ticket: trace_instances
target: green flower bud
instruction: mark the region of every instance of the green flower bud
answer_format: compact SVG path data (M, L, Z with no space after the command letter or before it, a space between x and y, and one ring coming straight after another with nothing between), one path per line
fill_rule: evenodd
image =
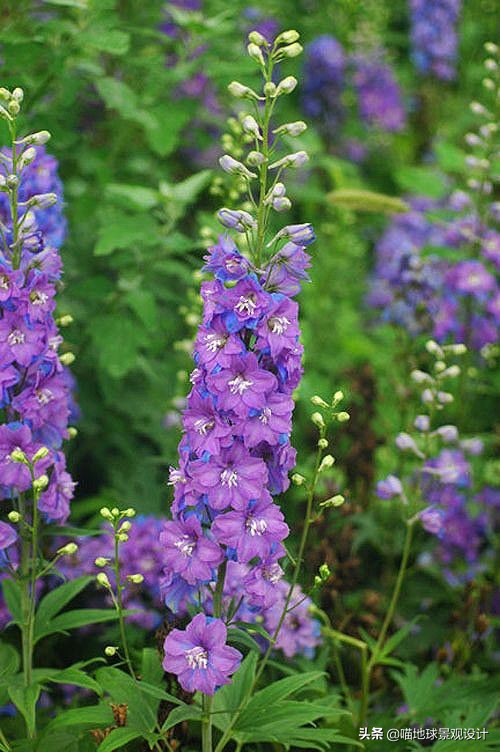
M129 508L125 510L124 510L123 514L127 517L134 517L136 514L136 510L133 508Z
M46 474L42 474L42 475L35 479L34 479L32 484L34 491L40 492L46 489L49 483L49 478Z
M332 467L335 462L335 460L333 456L329 454L323 458L319 467L319 472L323 472L323 471Z
M318 412L314 412L311 416L312 421L315 426L321 429L325 427L325 423L322 415Z
M253 43L249 43L247 47L247 51L250 57L261 66L264 66L265 64L264 58L261 50L259 46Z
M110 559L106 557L97 557L94 562L96 566L101 567L103 567L107 565L110 561Z
M296 88L298 81L294 76L288 76L280 82L276 88L275 96L279 96L282 94L289 94Z
M325 438L320 438L317 443L317 446L322 449L326 449L327 448L329 443L327 439Z
M339 390L334 393L332 400L332 407L334 407L341 402L344 398L344 393L340 390Z
M271 82L266 82L266 83L263 88L264 95L267 97L275 97L277 92L277 88L273 81L269 81Z
M329 566L325 563L323 563L319 568L319 572L320 576L323 581L327 580L331 575L331 572Z
M106 656L111 657L115 656L118 650L118 648L114 646L106 646L104 652Z
M290 58L294 58L298 56L303 52L303 47L299 43L295 43L282 48L279 52L279 54L285 57Z
M292 482L297 486L301 486L306 482L306 478L302 475L298 473L294 473L291 477Z
M322 502L318 505L322 508L340 507L345 501L345 497L341 494L337 494Z
M9 456L12 461L24 464L29 465L28 459L24 451L18 447L11 451Z
M323 400L320 396L316 395L314 395L311 399L311 403L315 406L325 408L329 407L325 400Z
M96 579L97 583L101 586L106 588L111 589L111 586L108 577L104 572L101 572L97 574Z
M228 89L231 95L237 98L242 98L259 99L259 96L251 88L240 83L235 80L228 85Z
M117 536L117 540L120 542L126 542L129 540L129 536L125 533L119 533Z
M61 355L60 355L59 359L62 364L66 366L70 366L75 360L75 355L71 352L67 352Z
M75 427L68 427L68 434L70 439L77 437L78 431Z
M111 510L111 513L115 518L120 516L120 511L117 507L113 507Z
M343 411L337 414L336 417L339 422L345 422L349 421L351 415L347 412Z
M120 527L119 531L120 533L124 532L128 532L132 526L131 522L127 520L125 521L124 521Z
M114 517L111 511L108 507L102 507L100 510L100 515L105 519L109 521L113 521Z
M71 542L58 549L57 552L60 555L73 555L77 552L78 548L78 546L75 542Z
M69 314L65 314L57 319L57 322L60 327L65 327L70 325L74 321L73 317Z
M128 575L126 579L130 582L134 584L139 584L143 582L144 581L144 577L142 574L138 573L139 574Z
M266 39L262 34L255 30L254 30L249 33L248 38L249 42L260 47L267 47L268 43Z
M295 30L288 30L279 34L275 41L276 44L279 45L283 44L288 45L295 43L300 37L300 33Z
M35 463L42 459L46 458L49 454L49 449L44 446L39 448L35 454L33 455L32 462Z
M18 101L14 99L12 99L8 104L8 110L11 115L16 116L20 111L20 105Z
M23 101L24 97L24 92L22 88L18 87L17 87L13 90L12 94L12 98L19 103Z
M9 521L13 523L18 523L22 518L19 512L13 510L9 512L8 517Z

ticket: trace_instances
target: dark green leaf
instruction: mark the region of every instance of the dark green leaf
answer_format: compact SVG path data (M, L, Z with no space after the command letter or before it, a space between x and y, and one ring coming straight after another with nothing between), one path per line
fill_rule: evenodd
M141 733L139 731L126 727L120 727L113 730L101 743L98 748L99 752L112 752L114 750L122 747L129 742L141 737Z

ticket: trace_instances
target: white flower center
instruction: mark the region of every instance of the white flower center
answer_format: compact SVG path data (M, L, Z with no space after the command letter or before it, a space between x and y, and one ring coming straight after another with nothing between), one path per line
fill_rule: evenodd
M196 546L196 542L191 539L188 535L185 535L180 538L176 540L174 544L181 554L186 557L191 557Z
M40 405L47 405L52 401L53 397L53 393L48 389L41 389L36 391L36 398Z
M0 275L0 288L6 290L10 289L9 288L9 280L7 276L5 275Z
M9 334L8 339L8 344L11 346L19 345L20 344L24 344L25 340L25 334L21 331L19 329L15 329Z
M46 303L48 299L48 295L46 293L39 291L33 291L30 295L30 300L33 305L42 305Z
M208 653L206 649L200 646L195 646L189 650L185 651L186 660L190 669L207 669L208 665Z
M228 382L228 385L232 394L236 394L237 393L241 395L247 389L253 384L253 382L244 378L245 377L240 374L233 379Z
M207 432L211 431L215 425L215 421L204 418L199 418L194 423L194 427L197 432L202 436L206 436Z
M267 522L263 519L257 519L253 517L248 517L246 521L246 529L248 533L252 536L259 536L264 534L268 526Z
M238 476L236 471L231 469L226 469L221 473L220 478L222 485L225 486L227 485L230 488L238 486Z
M263 568L262 574L264 579L268 581L273 584L277 583L281 579L282 573L281 567L276 563L275 563L270 566Z
M270 329L273 334L283 335L286 331L291 322L284 316L276 316L269 319L268 325Z
M268 423L271 416L272 415L271 410L269 407L265 407L259 416L259 420L264 424L266 425Z
M254 297L250 297L241 296L238 302L235 307L238 312L246 315L251 316L255 311L257 306Z
M212 333L205 336L205 344L206 348L209 352L214 353L223 347L227 341L227 337Z
M174 468L170 468L168 485L174 486L178 483L186 483L186 478L179 469Z

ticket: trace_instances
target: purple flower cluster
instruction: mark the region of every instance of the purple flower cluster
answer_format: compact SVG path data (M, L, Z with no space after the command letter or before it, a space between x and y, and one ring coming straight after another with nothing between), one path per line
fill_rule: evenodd
M326 34L315 38L305 49L304 80L302 99L302 107L305 114L329 131L333 131L338 129L344 117L344 109L341 101L345 83L346 58L342 46L333 36Z
M65 456L61 450L62 440L68 437L68 424L74 411L71 393L72 377L61 361L58 350L62 341L54 317L56 287L63 271L58 249L65 234L65 221L60 209L53 205L53 193L62 203L61 184L57 176L55 160L41 147L31 147L36 150L36 157L23 167L20 177L19 204L20 241L15 246L11 213L6 194L0 194L0 221L4 227L2 244L0 248L0 354L2 365L0 373L0 405L3 409L4 421L0 428L0 492L3 498L11 498L31 488L31 476L26 464L13 461L10 455L14 449L21 449L30 460L41 447L46 446L51 452L37 463L37 473L48 472L51 481L39 500L39 508L49 520L63 522L67 519L75 485L66 470ZM4 180L13 172L11 155L3 149L0 172Z
M384 59L379 50L368 55L362 54L353 55L352 60L354 67L353 82L357 95L359 110L362 121L369 126L374 126L386 132L399 132L405 127L406 117L400 88L392 68Z
M461 7L461 0L410 0L412 57L417 70L423 74L434 76L443 80L451 80L455 78L456 72L455 68L457 55L457 25Z
M293 403L291 395L302 375L297 303L291 298L300 290L300 281L305 278L309 259L303 247L289 242L271 260L263 273L257 274L228 237L222 237L217 245L209 249L205 270L214 273L215 280L202 283L204 314L195 345L195 369L190 377L193 385L183 416L184 435L179 446L180 468L171 470L170 481L176 490L172 510L174 520L166 523L160 537L167 563L162 587L166 604L177 612L191 602L203 606L202 589L214 580L217 569L224 561L227 568L225 597L235 566L238 572L236 594L246 593L241 607L255 616L264 612L272 627L271 609L283 601L282 571L278 563L284 554L282 542L289 532L282 513L271 496L284 492L289 485L288 472L295 464L295 452L289 444ZM167 647L166 667L170 666Z
M459 192L455 192L446 202L437 202L430 199L416 198L410 200L411 210L394 218L377 243L375 268L368 300L370 305L381 310L383 319L407 329L411 334L425 332L440 341L463 341L478 351L486 344L496 342L500 317L500 291L493 270L500 265L498 250L500 235L493 230L481 227L473 215L455 212ZM428 212L434 209L451 211L451 218L445 222L428 217ZM457 260L453 261L440 255L441 248L452 248L463 253L462 259L457 252ZM477 258L464 258L471 244L471 236L478 251Z

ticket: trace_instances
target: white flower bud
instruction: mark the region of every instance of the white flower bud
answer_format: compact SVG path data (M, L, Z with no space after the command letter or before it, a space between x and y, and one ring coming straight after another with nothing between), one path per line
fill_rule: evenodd
M316 406L320 407L327 408L329 407L328 403L324 400L318 395L314 395L311 399L311 403Z
M334 394L333 396L332 403L332 407L336 407L344 398L344 394L341 390L337 390Z
M266 39L259 31L253 30L248 34L248 38L249 42L260 47L267 47L268 43Z
M228 89L231 95L237 98L242 98L259 99L259 96L251 88L240 83L236 81L232 81L228 86Z
M229 174L236 174L244 176L248 178L255 178L258 176L256 174L248 170L248 168L242 163L236 160L229 155L225 155L219 158L219 163L222 169Z
M264 58L261 50L259 46L253 43L249 43L247 47L247 51L250 57L261 66L264 66L265 64Z
M298 473L294 473L291 477L293 484L297 486L301 486L306 482L306 478L302 475Z
M105 519L109 521L113 521L114 517L111 511L108 507L102 507L100 510L100 515Z
M46 474L42 474L37 478L34 479L32 483L33 489L38 492L46 489L49 483L49 478Z
M9 521L13 523L17 523L22 519L20 513L14 510L13 510L9 512L8 517Z
M350 414L347 412L344 411L337 413L336 417L338 422L346 422L350 420Z
M67 352L59 356L59 360L63 365L68 366L72 364L75 360L75 355L71 352Z
M329 443L327 439L325 438L320 438L317 443L317 446L322 449L326 449L328 447Z
M56 551L60 555L74 555L78 550L78 546L75 542L71 542L60 548Z
M115 656L117 654L118 648L114 646L106 646L104 652L106 656L111 657Z
M273 130L273 134L278 135L289 135L295 137L301 135L307 128L307 124L303 121L297 121L293 122L284 124Z
M300 37L299 31L294 30L288 30L279 34L274 42L278 45L283 45L281 44L289 45L295 43Z
M242 127L245 132L251 135L255 138L262 141L262 138L258 124L254 117L252 115L248 115L243 118L242 123Z
M341 494L337 494L322 502L318 505L322 508L338 507L342 505L345 501L345 497Z
M51 134L46 130L36 132L27 136L17 143L21 143L37 145L44 145L51 139Z
M329 454L323 458L319 467L319 472L323 472L323 471L331 468L335 462L335 460L333 456Z
M266 82L263 88L264 95L267 97L271 97L272 98L276 96L277 92L277 88L274 82L270 81Z
M294 58L298 56L302 53L303 49L302 45L298 43L293 43L293 44L283 47L279 52L280 55L289 58Z
M448 392L440 391L437 394L437 398L439 403L442 404L448 404L454 401L454 398L452 394Z
M35 463L42 459L46 458L49 454L50 450L47 447L43 446L37 450L37 452L33 455L32 462Z
M304 151L301 151L287 155L273 163L269 167L269 169L284 168L297 168L301 167L306 164L309 159L308 154Z
M12 94L12 98L19 103L23 101L24 97L24 92L22 88L18 87L17 87L13 90Z
M489 41L484 44L484 47L486 51L490 54L494 55L499 53L500 49L495 43Z
M99 585L106 588L110 589L111 587L108 577L105 572L101 572L96 575L96 580Z
M281 81L276 88L275 96L279 96L282 94L290 94L296 88L298 81L294 76L288 76Z

